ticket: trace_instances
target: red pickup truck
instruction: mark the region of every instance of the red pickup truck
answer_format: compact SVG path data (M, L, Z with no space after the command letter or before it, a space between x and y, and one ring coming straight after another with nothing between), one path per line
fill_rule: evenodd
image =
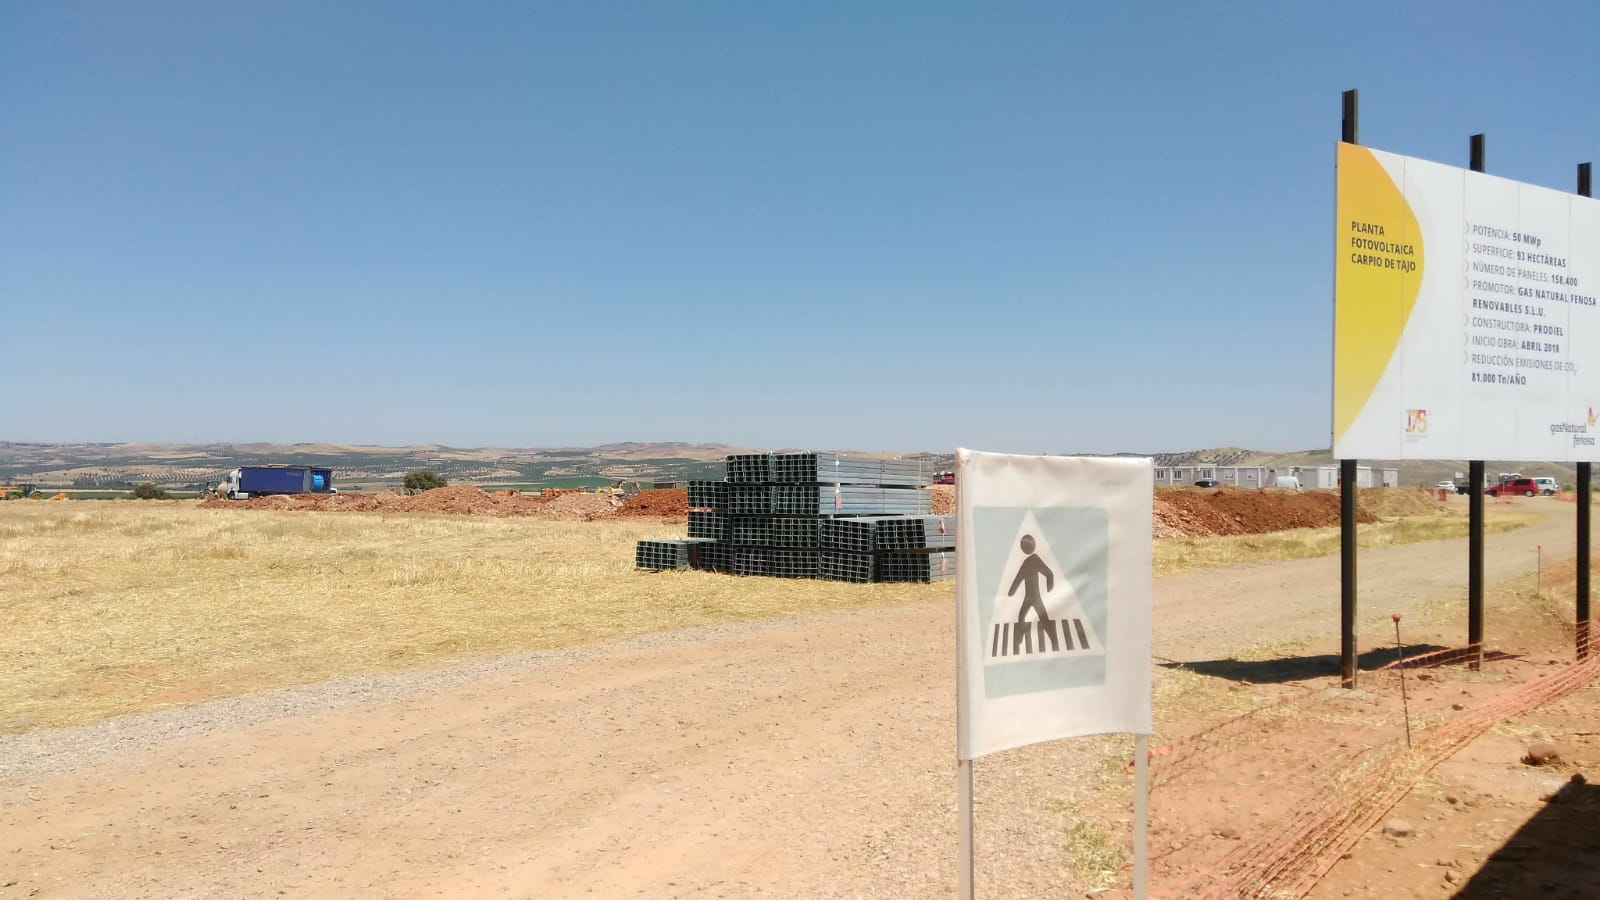
M1527 477L1520 477L1509 481L1491 486L1485 490L1485 494L1491 496L1514 495L1522 495L1528 497L1538 496L1542 491L1541 485L1533 478Z

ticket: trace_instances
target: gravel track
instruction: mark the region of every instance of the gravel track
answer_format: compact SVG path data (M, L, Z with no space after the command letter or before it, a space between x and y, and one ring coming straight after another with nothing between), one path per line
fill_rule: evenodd
M0 897L473 896L750 896L814 897L949 896L954 888L953 620L948 589L930 589L929 600L896 608L834 613L650 635L607 646L490 658L436 671L346 679L64 729L0 738ZM1067 872L1062 835L1107 778L1115 740L1101 739L1039 746L978 761L980 885L985 896L1082 896ZM1337 625L1337 558L1201 572L1156 582L1157 656L1184 661L1218 658L1262 644L1333 636ZM1363 552L1363 617L1375 623L1428 597L1464 590L1464 540ZM1548 522L1489 537L1491 581L1527 572L1537 543L1550 555L1572 555L1569 505L1528 506L1553 513Z

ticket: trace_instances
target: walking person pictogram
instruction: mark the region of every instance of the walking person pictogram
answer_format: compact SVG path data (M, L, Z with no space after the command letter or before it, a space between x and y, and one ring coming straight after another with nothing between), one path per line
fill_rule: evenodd
M1030 519L1024 522L1002 546L1006 547L1005 563L995 571L991 583L994 615L989 624L991 633L989 660L995 662L1052 659L1065 655L1101 655L1097 637L1078 596L1083 573L1070 572L1056 555L1050 534Z
M1054 574L1035 552L1036 544L1033 535L1024 534L1020 541L1020 547L1027 556L1019 567L1007 593L1008 597L1014 596L1020 586L1024 588L1024 598L1019 610L1013 635L1013 653L1021 648L1026 639L1031 646L1031 629L1025 622L1031 609L1037 617L1039 636L1039 649L1042 653L1047 635L1053 652L1059 648L1054 624L1044 604L1043 595L1054 588ZM1043 592L1038 586L1041 576L1045 583Z

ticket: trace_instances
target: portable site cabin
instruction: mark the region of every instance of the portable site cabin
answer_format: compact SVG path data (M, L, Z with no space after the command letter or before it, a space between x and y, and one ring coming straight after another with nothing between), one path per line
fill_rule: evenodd
M1377 469L1357 466L1357 486L1361 488L1384 487L1399 487L1398 469L1393 468ZM1310 477L1303 476L1302 481L1305 486L1336 491L1340 486L1340 472L1338 466L1320 466L1303 470Z
M1178 466L1156 467L1154 471L1156 486L1188 486L1202 480L1215 480L1221 485L1252 489L1276 486L1280 477L1296 477L1304 489L1338 490L1339 486L1339 466L1240 466L1186 465ZM1393 487L1399 484L1398 470L1393 468L1358 467L1358 486L1368 488L1376 486Z

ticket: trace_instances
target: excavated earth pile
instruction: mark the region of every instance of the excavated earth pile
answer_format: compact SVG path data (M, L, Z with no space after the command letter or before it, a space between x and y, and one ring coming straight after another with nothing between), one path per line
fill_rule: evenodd
M1301 528L1335 527L1340 523L1340 499L1337 492L1317 490L1301 492L1271 489L1258 490L1223 488L1206 490L1185 488L1157 490L1154 506L1157 537L1192 537L1258 534ZM1373 523L1380 519L1375 512L1364 505L1358 511L1358 522Z
M623 517L687 519L688 508L688 493L686 489L666 488L644 490L629 496L616 513Z

